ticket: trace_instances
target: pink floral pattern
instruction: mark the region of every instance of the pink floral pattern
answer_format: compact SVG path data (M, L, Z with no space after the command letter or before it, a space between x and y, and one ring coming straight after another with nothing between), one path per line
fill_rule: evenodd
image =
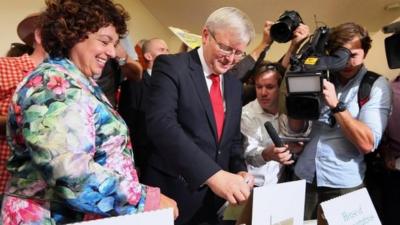
M50 76L50 80L47 84L47 87L52 90L53 90L54 93L59 95L65 93L66 89L69 87L69 83L62 77L58 76L52 76L51 78Z

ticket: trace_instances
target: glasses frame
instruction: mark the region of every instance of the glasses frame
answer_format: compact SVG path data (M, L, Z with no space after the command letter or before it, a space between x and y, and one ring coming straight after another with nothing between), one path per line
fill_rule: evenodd
M245 57L247 55L246 52L241 51L233 48L224 44L221 43L217 41L213 32L209 31L209 33L213 40L214 40L223 56L227 57L233 55L234 55L235 59L241 59Z

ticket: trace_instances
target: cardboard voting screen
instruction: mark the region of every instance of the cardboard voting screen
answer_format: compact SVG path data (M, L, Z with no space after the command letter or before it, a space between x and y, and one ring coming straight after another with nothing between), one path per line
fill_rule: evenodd
M170 26L169 29L183 42L189 47L192 49L193 49L200 46L202 42L202 40L201 36L196 34L190 33L186 31L179 28L174 27Z
M329 225L381 225L381 223L371 200L367 191L365 187L361 189L344 195L321 203L323 214ZM323 222L319 220L318 224L322 224Z
M173 208L167 208L169 209L164 209L135 214L131 215L119 216L90 221L70 224L68 225L152 225L150 224L159 225L174 225L173 212Z
M305 188L306 184L305 180L300 180L298 181L289 182L259 187L254 189L252 223L254 225L303 225L305 197Z

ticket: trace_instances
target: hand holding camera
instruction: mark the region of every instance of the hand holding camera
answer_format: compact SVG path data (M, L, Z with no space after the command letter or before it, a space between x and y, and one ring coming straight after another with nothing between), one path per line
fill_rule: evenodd
M337 97L335 88L334 84L330 82L325 79L323 79L323 97L326 104L329 108L333 108L336 107L339 101Z

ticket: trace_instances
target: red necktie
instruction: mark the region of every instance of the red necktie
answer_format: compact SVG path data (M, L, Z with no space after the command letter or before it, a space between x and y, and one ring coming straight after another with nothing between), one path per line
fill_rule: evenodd
M218 142L220 139L222 134L224 122L224 110L222 94L220 87L220 76L215 74L211 74L210 77L212 81L212 84L210 90L210 97L213 110L217 128Z

